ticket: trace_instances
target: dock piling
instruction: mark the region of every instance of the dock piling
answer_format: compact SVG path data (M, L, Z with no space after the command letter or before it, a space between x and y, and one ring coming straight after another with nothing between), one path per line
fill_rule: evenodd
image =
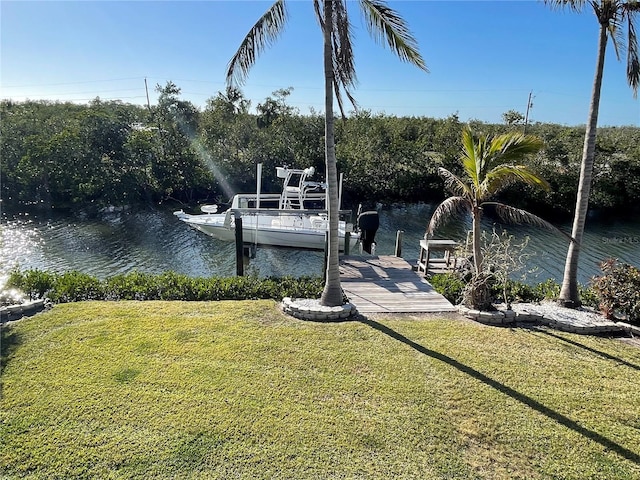
M236 272L237 276L243 276L244 270L244 250L242 220L241 216L238 212L234 212L235 218L235 242L236 250Z
M396 235L395 254L396 257L402 257L402 247L403 235L404 231L402 230L398 230Z

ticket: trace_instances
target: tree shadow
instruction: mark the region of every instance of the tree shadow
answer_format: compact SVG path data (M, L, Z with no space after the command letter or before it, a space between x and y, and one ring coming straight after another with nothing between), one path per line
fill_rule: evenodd
M562 341L569 344L580 348L595 354L603 358L611 360L623 365L627 366L633 369L640 371L640 366L629 362L613 355L601 351L585 345L579 342L565 338L550 331L538 330L538 332Z
M1 376L11 356L16 349L22 342L20 335L11 328L5 325L0 327L0 374Z
M555 411L532 398L517 391L458 361L453 358L422 346L390 328L376 321L364 317L359 319L360 322L392 338L401 342L422 354L447 364L504 394L512 398L564 426L614 452L634 463L640 465L640 455L596 432L586 428L560 413Z

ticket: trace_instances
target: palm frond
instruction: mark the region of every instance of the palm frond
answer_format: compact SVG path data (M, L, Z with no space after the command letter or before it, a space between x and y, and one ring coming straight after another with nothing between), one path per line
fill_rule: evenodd
M334 66L340 84L346 87L354 85L356 81L356 75L353 50L352 45L352 32L345 4L343 0L333 0L331 4L334 10L332 16L334 24L332 31L333 35L332 40L333 44Z
M343 119L346 118L342 98L342 91L344 91L351 104L357 111L357 105L351 93L350 88L357 82L352 44L352 36L351 25L349 21L345 4L343 0L335 0L330 3L333 9L332 15L333 23L332 36L333 64L335 93Z
M392 9L382 0L360 0L361 9L368 29L371 35L378 43L382 43L386 42L390 48L401 60L415 65L428 73L427 67L419 51L417 42L411 33L407 25L400 15Z
M470 211L472 206L467 198L459 196L453 196L446 199L436 207L433 213L426 232L425 234L425 238L432 236L435 230L448 219L453 216L457 216Z
M471 196L471 192L469 186L463 182L460 178L442 166L438 168L438 173L443 179L445 183L445 188L454 195L459 196Z
M332 52L333 74L332 80L334 93L342 119L346 119L343 93L357 112L358 106L350 88L357 82L352 44L352 32L345 5L342 0L331 1L332 13ZM312 0L316 17L322 31L324 32L324 16L323 9L326 2L319 0Z
M500 219L507 223L516 224L526 224L547 229L559 233L565 237L570 241L575 241L570 235L564 232L552 224L538 216L527 211L497 202L486 202L481 205L484 206L493 206Z
M586 0L543 0L543 2L551 7L551 8L556 9L569 8L576 12L581 12L586 4Z
M228 85L239 85L243 83L249 71L254 64L258 56L279 37L284 28L287 18L287 14L284 0L277 0L263 15L248 32L237 51L229 62L226 79Z
M344 106L343 91L347 98L355 110L358 111L358 104L350 90L345 86L340 84L335 74L333 80L334 92L342 120L346 120L346 115Z
M542 188L546 191L550 191L550 186L548 182L526 166L520 165L499 165L486 174L481 190L487 194L487 198L497 193L510 185L519 182L523 182L530 185Z
M501 163L508 163L520 159L524 156L539 152L544 147L544 142L539 138L535 136L512 132L494 137L490 141L490 157L486 167L490 169Z
M628 36L627 55L627 79L629 84L632 88L634 93L634 98L637 98L638 88L640 85L640 62L639 53L640 55L635 27L635 16L640 10L640 2L634 1L636 2L629 2L625 4L625 10L623 10L623 14L626 18L628 27L627 32Z
M463 146L461 158L464 170L474 186L479 186L479 177L480 175L478 157L479 153L476 148L475 140L472 131L467 125L463 130L462 135L462 144Z

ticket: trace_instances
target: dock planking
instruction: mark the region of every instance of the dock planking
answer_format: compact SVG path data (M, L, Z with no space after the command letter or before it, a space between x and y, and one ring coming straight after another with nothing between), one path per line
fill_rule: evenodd
M416 313L449 312L457 309L441 295L421 276L416 273L408 262L400 257L390 256L347 256L340 259L341 286L350 300L357 308L360 313Z

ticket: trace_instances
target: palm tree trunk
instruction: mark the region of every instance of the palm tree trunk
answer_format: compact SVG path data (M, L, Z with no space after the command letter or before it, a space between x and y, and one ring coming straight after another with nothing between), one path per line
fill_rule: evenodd
M483 260L481 244L481 221L482 211L479 206L474 205L472 212L472 226L473 246L472 244L474 261L475 271L476 276L479 276L482 271L482 266Z
M607 31L605 26L601 24L598 48L598 54L589 113L589 118L585 134L583 153L572 233L574 241L570 243L566 259L563 281L558 301L561 305L574 308L580 306L577 278L578 265L580 250L588 207L595 153L595 148L601 86L603 75L607 38Z
M333 83L333 66L332 35L333 21L332 16L333 6L331 0L324 0L324 62L325 84L325 153L326 175L329 202L328 206L329 220L328 254L325 284L321 298L321 305L328 306L338 306L343 304L339 270L338 217L338 188L334 133L333 96L334 98Z

